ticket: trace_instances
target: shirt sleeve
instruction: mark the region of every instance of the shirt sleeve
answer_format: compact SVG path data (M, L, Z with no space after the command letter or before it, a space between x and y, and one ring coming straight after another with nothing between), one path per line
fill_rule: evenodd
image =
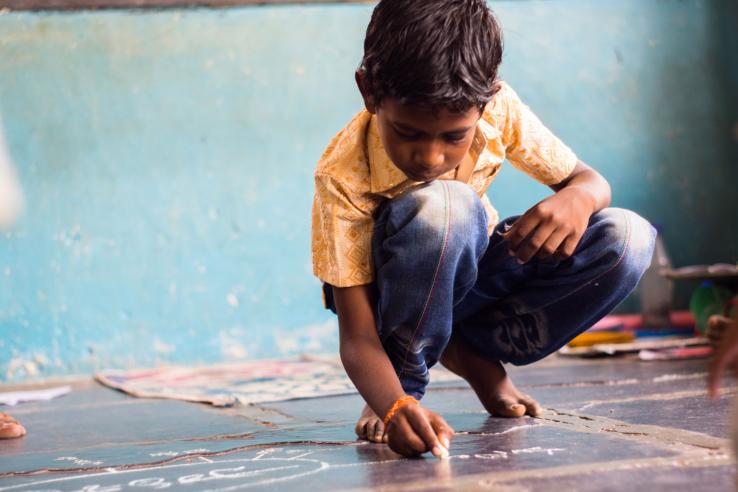
M577 158L573 151L551 132L509 86L505 85L503 89L504 95L505 122L502 129L502 140L506 150L506 156L512 165L524 172L541 183L547 185L554 185L559 183L569 176L576 166Z
M315 191L312 216L312 248L313 272L321 280L337 287L347 287L367 284L373 282L373 275L371 259L371 241L374 223L372 215L360 205L361 199L353 194L346 186L331 176L323 174L315 174Z

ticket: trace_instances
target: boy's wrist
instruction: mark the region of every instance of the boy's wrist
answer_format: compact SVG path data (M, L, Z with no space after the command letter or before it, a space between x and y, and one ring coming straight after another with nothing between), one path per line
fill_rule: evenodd
M593 195L588 189L582 186L574 185L563 188L561 191L567 190L570 192L574 192L578 198L577 199L582 205L584 209L588 211L589 217L598 211L597 202L596 198Z
M409 405L419 405L419 401L413 397L409 395L405 395L395 400L395 401L387 412L383 415L383 422L386 430L395 415L403 408Z

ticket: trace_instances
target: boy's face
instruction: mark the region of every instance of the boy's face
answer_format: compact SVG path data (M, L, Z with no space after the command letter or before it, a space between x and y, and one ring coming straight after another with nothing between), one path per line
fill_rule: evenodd
M431 181L457 167L468 152L473 141L477 123L481 116L481 111L476 106L460 113L443 109L435 111L429 108L403 105L393 98L384 98L379 105L375 105L371 97L364 89L363 73L357 70L356 81L364 99L367 110L376 115L381 141L388 155L395 165L411 179L418 181Z
M457 167L468 152L473 141L476 126L481 114L479 108L473 107L462 113L452 112L446 109L434 111L428 108L403 105L393 98L385 98L378 107L370 109L377 117L378 129L383 146L393 163L411 179L417 181L431 181Z

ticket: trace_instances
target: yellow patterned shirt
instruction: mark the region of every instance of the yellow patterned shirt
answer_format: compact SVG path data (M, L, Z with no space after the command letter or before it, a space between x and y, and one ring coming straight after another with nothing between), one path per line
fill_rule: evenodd
M376 118L364 110L354 117L351 122L332 139L319 161L315 173L315 190L312 214L312 250L313 272L321 280L337 287L346 287L371 283L373 279L371 248L375 210L383 201L394 197L419 183L410 179L392 163L382 146L376 126ZM499 91L486 107L482 117L479 121L469 154L476 164L468 183L479 195L487 211L490 234L498 221L498 215L485 194L487 189L498 173L505 159L544 185L556 184L567 178L577 164L577 158L569 148L547 129L509 86L503 82ZM454 179L453 170L439 179Z

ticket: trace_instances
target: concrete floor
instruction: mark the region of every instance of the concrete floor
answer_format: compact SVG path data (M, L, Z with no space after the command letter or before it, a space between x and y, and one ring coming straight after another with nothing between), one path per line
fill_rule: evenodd
M29 429L25 439L0 442L0 490L106 492L165 489L233 491L243 489L270 490L410 490L583 491L630 490L709 491L734 490L735 466L726 440L728 407L738 388L733 380L726 381L724 397L711 403L704 393L705 361L641 362L633 360L554 360L509 371L520 388L538 398L546 410L543 418L490 419L467 386L460 382L433 386L423 403L443 415L457 431L448 462L431 458L403 459L384 446L355 441L352 428L362 404L358 395L290 401L266 405L221 409L178 401L136 399L91 383L79 384L70 395L51 401L23 405L9 410Z

